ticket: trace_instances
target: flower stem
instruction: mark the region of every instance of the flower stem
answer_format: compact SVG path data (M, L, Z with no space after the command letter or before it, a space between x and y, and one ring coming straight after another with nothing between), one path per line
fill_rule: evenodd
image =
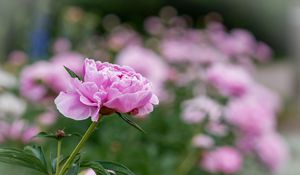
M179 166L177 169L176 174L177 175L184 175L188 174L188 173L195 164L197 160L197 155L195 150L191 150L183 161Z
M83 146L84 144L93 132L97 126L99 122L92 122L92 123L87 130L83 136L80 141L72 152L70 156L65 163L62 168L59 174L60 175L64 175L67 171L73 162L76 156L79 152Z
M60 157L61 151L62 139L60 139L58 140L57 149L57 155L56 168L55 175L58 175L59 173L59 169Z

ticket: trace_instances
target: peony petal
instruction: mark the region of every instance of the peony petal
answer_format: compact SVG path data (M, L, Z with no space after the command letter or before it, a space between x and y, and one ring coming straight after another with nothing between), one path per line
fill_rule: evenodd
M147 104L151 98L152 94L150 91L139 91L139 92L127 94L120 95L115 97L105 103L104 102L104 106L115 110L122 113L126 113L131 111L134 109L139 108Z
M105 84L109 83L107 81L109 80L106 75L98 71L97 65L95 61L88 59L86 59L84 63L84 81L87 82L92 82L96 83L99 87L104 86L108 86Z
M150 103L147 104L140 108L138 108L138 113L134 116L138 116L141 117L146 115L152 112L153 110L153 105Z
M82 120L86 119L92 115L95 111L99 110L98 107L93 107L87 106L80 102L80 95L75 92L71 93L67 93L61 92L55 100L56 101L54 101L60 113L69 118L76 120Z
M75 91L80 95L80 102L88 106L96 106L100 107L102 101L101 98L94 98L96 93L98 93L99 89L95 83L93 82L81 82L80 80L76 79L72 79L72 81L71 81L74 88L72 89Z
M159 100L158 97L154 94L153 94L150 100L150 102L154 105L158 105L159 104Z

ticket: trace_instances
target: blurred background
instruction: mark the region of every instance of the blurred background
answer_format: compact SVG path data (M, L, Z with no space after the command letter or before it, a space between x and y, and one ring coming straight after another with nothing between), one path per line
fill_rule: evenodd
M0 136L1 146L10 146L22 148L26 143L35 143L28 137L39 131L54 132L58 129L63 129L67 132L76 132L83 133L88 126L90 121L77 122L60 116L54 107L53 99L62 88L52 88L52 84L44 79L51 72L61 72L55 68L68 64L75 69L82 64L80 60L86 57L131 66L152 81L160 99L160 104L149 117L135 120L147 131L145 135L128 126L115 116L105 118L100 127L83 150L84 157L121 162L138 175L230 174L249 175L259 174L298 175L300 171L300 120L299 116L300 94L300 2L291 0L254 0L250 1L230 0L151 0L147 1L137 0L62 0L58 1L46 0L12 0L8 1L0 0L0 104ZM226 62L243 69L242 73L234 67L225 68L229 73L221 72L228 77L225 84L236 79L238 85L252 81L267 88L272 93L272 97L257 93L253 95L261 100L256 105L261 107L272 102L280 104L280 109L273 109L275 125L272 131L280 134L281 143L266 141L266 148L256 143L262 136L246 137L240 123L220 119L229 131L220 136L205 130L205 126L210 124L203 120L191 118L189 114L202 115L212 115L209 111L213 108L210 102L188 101L201 96L211 97L221 105L223 113L237 97L220 90L213 77L210 83L209 77L204 78L210 67ZM213 170L204 165L203 161L210 151L224 146L231 146L242 155L243 162L238 171L228 172ZM44 145L49 155L55 155L56 142L52 141L38 140L38 144ZM43 80L42 84L51 89L51 93L38 90L30 92L36 86L28 85L29 81L35 82ZM257 116L246 120L250 123L261 122L262 113L249 103L243 104L255 111ZM250 151L245 151L236 143L243 138L255 145ZM201 139L195 145L195 138L200 132L214 140L214 147ZM0 164L0 174L15 174L21 170L14 171L11 166ZM79 138L66 139L63 149L67 154ZM217 92L210 92L210 86L215 88ZM277 157L270 155L274 152L279 152ZM30 170L24 169L24 173L32 174ZM197 110L187 108L194 105ZM261 51L259 45L265 46ZM245 71L248 76L242 76ZM263 149L271 151L257 151ZM282 144L286 146L275 147ZM231 160L230 155L226 160Z

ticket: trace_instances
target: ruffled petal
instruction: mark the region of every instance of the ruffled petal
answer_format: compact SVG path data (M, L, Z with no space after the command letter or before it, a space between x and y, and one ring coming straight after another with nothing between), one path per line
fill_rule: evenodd
M99 110L98 107L93 107L85 105L80 101L80 95L77 93L76 92L68 93L61 92L58 96L54 101L60 113L69 118L76 120L82 120L86 119Z
M109 100L105 103L103 105L111 109L115 109L117 111L122 113L126 113L131 111L134 109L139 108L147 104L151 98L152 97L152 93L149 91L139 91L139 92L127 94L120 95L113 98Z

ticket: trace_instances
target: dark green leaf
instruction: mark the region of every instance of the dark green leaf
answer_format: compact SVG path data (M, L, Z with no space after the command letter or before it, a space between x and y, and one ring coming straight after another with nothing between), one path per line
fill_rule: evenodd
M34 155L27 152L23 150L21 150L10 148L0 148L0 162L14 165L21 166L32 169L36 170L45 174L48 174L47 169L47 168L41 161L41 160Z
M65 134L63 137L59 137L55 134L45 132L41 132L39 133L34 137L49 138L55 139L57 140L67 137L75 136L80 137L82 137L82 135L78 133L69 134Z
M108 170L112 170L118 174L125 175L135 175L134 173L125 166L121 164L113 162L103 161L95 161L101 164L104 168Z
M51 163L51 167L53 172L55 172L56 168L56 166L57 158L53 158L55 159L50 159L52 160ZM63 155L60 156L59 165L62 166L63 164L67 159L68 158L69 158L69 156L67 157L63 157Z
M127 123L140 131L144 133L146 133L138 124L128 118L124 115L120 114L122 113L117 113L119 117L125 121Z
M97 175L109 175L111 174L107 171L105 169L99 162L94 161L91 161L87 162L83 162L81 163L81 167L86 168L90 168L94 170Z
M48 138L58 139L56 138L58 137L54 134L52 134L44 132L42 132L38 133L35 137Z
M31 146L26 146L24 149L24 151L28 151L29 152L41 161L42 164L46 167L47 167L47 162L45 157L44 152L41 146L33 145Z
M65 69L72 78L76 78L80 80L82 79L75 73L75 72L68 68L69 67L64 66Z

